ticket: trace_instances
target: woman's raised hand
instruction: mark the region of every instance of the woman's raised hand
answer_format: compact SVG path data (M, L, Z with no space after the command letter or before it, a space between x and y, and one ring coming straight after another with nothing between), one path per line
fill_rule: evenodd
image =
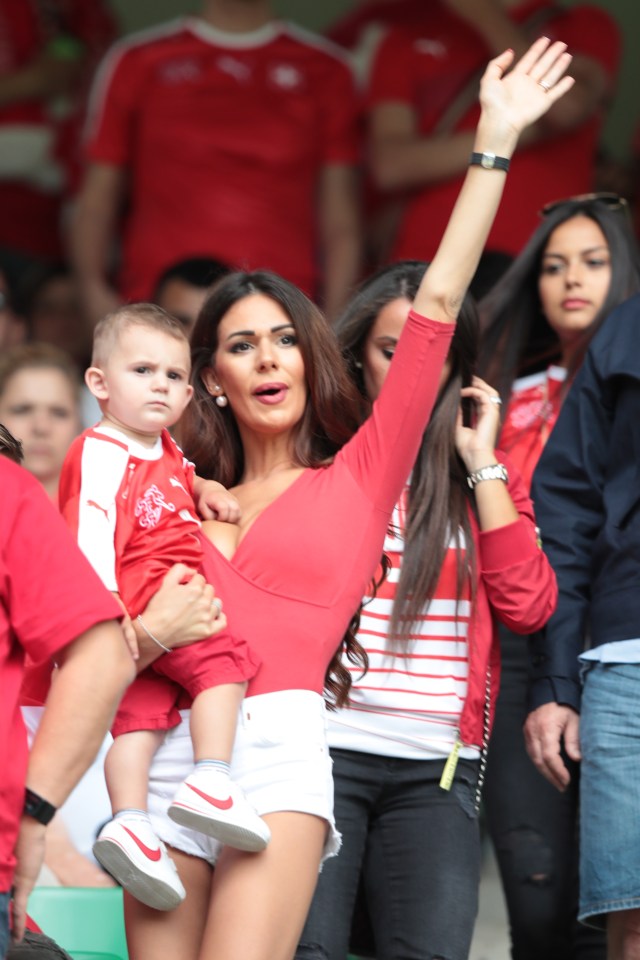
M517 135L545 114L549 108L573 86L574 78L565 75L572 58L566 50L566 44L559 41L552 43L548 38L542 37L533 43L527 52L513 65L514 54L510 49L490 61L481 80L480 89L480 100L483 120L491 118L508 126Z

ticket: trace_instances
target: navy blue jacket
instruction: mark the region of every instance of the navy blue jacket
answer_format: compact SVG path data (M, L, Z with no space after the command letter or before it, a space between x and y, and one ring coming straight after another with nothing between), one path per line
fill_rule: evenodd
M532 639L533 680L530 690L530 709L552 700L579 709L580 693L577 656L586 648L609 642L640 638L640 294L618 307L607 319L592 342L534 474L532 493L544 548L558 579L559 603L545 630Z

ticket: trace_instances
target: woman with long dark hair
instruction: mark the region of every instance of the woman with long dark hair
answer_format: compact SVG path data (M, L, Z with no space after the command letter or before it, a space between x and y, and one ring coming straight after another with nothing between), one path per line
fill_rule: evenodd
M506 409L499 443L518 466L528 487L538 460L557 419L563 401L593 337L610 311L640 288L640 262L625 201L609 193L570 198L546 206L540 225L522 252L480 306L485 328L480 369L499 389ZM578 770L574 764L560 794L534 768L526 753L522 727L531 704L527 705L528 651L522 639L503 627L500 637L503 660L503 671L486 780L486 812L499 863L509 915L514 960L605 958L606 948L602 932L577 924L577 846Z
M436 257L420 283L384 385L367 421L349 438L356 421L357 401L327 321L295 287L270 273L234 274L220 281L203 308L192 337L196 397L183 436L185 451L198 460L199 471L232 485L243 514L238 525L212 523L207 532L214 544L205 561L207 576L223 601L230 628L249 639L263 663L243 701L233 755L233 774L272 832L268 849L254 855L224 847L170 821L165 812L182 767L193 762L187 719L168 735L156 755L150 778L149 812L158 835L169 844L188 896L174 912L159 916L138 902L127 900L127 923L131 954L138 960L169 954L188 960L288 960L293 956L324 857L337 851L339 840L333 817L333 786L326 738L323 694L326 672L336 651L345 641L358 656L345 632L376 568L389 519L413 463L435 399L457 316L499 202L509 158L521 129L536 119L573 84L562 78L570 59L563 44L540 39L511 70L511 51L491 62L481 83L481 114L472 167ZM471 386L469 395L482 411L477 429L461 427L479 490L493 483L500 512L518 518L502 481L487 479L486 438L479 428L494 406L485 388ZM336 702L343 702L351 679L344 671L336 676ZM225 797L204 797L193 803L225 803Z
M365 676L355 673L348 707L331 715L328 736L334 768L336 822L343 835L343 852L323 870L297 954L298 960L323 957L340 960L346 956L358 883L361 879L378 958L444 956L458 960L467 958L477 909L480 860L478 813L485 758L499 674L496 617L524 633L545 623L555 604L555 579L536 542L534 517L523 484L495 443L499 422L498 392L474 375L478 345L478 321L474 303L467 297L462 305L432 415L384 542L392 573L374 595L364 599L358 638L368 653L369 669ZM382 387L425 265L417 262L403 262L387 267L363 285L337 323L337 335L367 412Z

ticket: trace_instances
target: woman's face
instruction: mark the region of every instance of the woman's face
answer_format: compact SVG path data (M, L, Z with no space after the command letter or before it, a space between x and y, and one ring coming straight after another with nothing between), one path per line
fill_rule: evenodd
M611 281L611 267L609 247L601 229L595 221L584 215L577 215L560 224L550 236L542 256L538 287L542 310L549 324L563 345L569 345L580 337L581 333L591 325L605 301Z
M203 381L209 392L214 396L221 391L227 398L242 434L247 431L259 434L280 434L293 429L303 416L308 393L303 360L293 323L278 303L263 294L257 293L248 296L237 302L227 311L218 328L218 347L214 355L212 367L203 372Z
M80 422L76 392L65 374L56 368L36 368L21 368L9 378L0 399L0 420L23 445L24 465L45 486L56 485L68 447L80 430Z
M371 403L377 399L387 374L399 338L406 321L412 303L408 298L400 297L386 304L380 311L369 332L365 341L362 356L363 377L365 390L368 399ZM450 364L447 360L442 370L439 387L442 387L450 372Z

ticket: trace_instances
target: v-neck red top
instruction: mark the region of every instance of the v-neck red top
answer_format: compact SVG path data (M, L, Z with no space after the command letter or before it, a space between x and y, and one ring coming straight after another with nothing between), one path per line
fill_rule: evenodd
M379 562L390 516L417 456L421 438L436 399L440 374L455 326L426 319L411 311L381 393L369 418L328 467L306 470L258 516L229 561L215 548L205 550L204 572L223 601L230 629L246 638L263 663L249 686L247 696L288 689L304 689L323 693L326 669L362 599Z

